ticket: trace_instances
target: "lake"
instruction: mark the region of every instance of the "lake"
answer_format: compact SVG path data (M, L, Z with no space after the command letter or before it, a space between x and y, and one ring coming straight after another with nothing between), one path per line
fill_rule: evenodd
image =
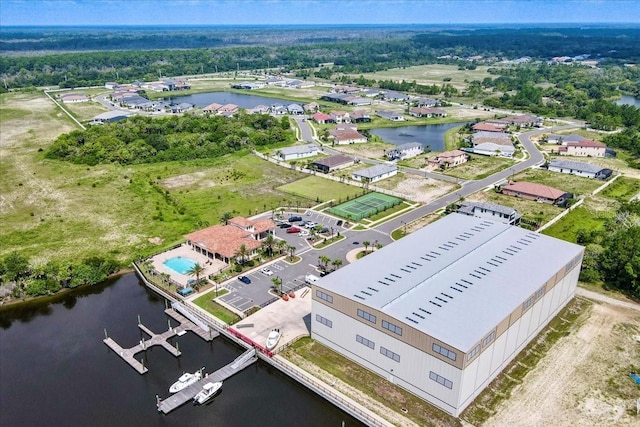
M640 99L633 96L627 95L622 95L621 99L617 100L615 104L622 105L627 105L634 106L638 108L640 108Z
M171 341L178 341L182 355L176 358L160 347L152 347L147 351L145 364L150 370L141 376L102 342L105 327L111 337L124 347L136 345L141 338L136 317L141 316L142 323L157 333L166 330L168 317L163 313L165 301L144 287L134 274L128 274L114 281L67 294L54 303L37 303L0 312L0 426L145 426L152 425L175 426L323 426L362 426L358 421L270 366L260 361L225 381L222 391L207 405L195 407L189 402L166 416L157 412L155 396L167 397L169 386L184 372L193 372L204 366L209 373L225 365L242 353L243 349L230 340L219 337L209 344L190 332ZM139 361L144 353L136 355Z
M255 107L259 105L264 105L269 106L273 104L279 104L288 105L295 102L288 100L252 95L241 94L229 92L211 92L207 93L202 93L185 96L180 96L168 98L165 100L176 104L185 102L196 106L202 108L214 103L218 103L223 105L228 104L234 104L246 109Z
M459 123L435 124L431 125L409 126L386 128L378 128L370 129L369 132L380 137L386 142L398 145L413 142L419 142L432 151L444 151L445 147L444 134L450 129L454 127L466 124L464 121Z

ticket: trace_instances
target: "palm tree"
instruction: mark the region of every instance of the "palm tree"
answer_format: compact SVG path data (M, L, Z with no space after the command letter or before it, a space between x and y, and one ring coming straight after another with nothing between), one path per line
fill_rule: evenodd
M343 263L344 262L340 259L334 259L332 262L332 266L334 266L334 270L337 270Z
M375 246L376 250L378 250L382 248L384 246L381 243L377 242L376 242L374 246Z
M297 249L296 247L292 245L288 245L287 248L288 251L290 256L290 260L292 261L294 260L294 256Z
M319 263L320 261L322 263L322 267L325 272L327 271L328 265L331 261L331 260L328 256L324 255L320 255L322 256L319 256Z
M196 282L194 286L197 290L200 285L200 276L203 272L206 269L198 263L195 263L186 273L190 276L196 276Z
M281 294L282 279L281 279L278 277L273 277L271 280L277 292Z
M231 212L225 212L221 215L220 220L220 222L224 224L224 225L228 225L228 222L233 216Z
M265 251L268 256L271 256L273 253L273 247L275 243L275 239L273 235L272 234L268 234L262 244Z
M286 240L281 240L277 242L277 245L279 249L279 253L281 253L288 248L288 244Z
M245 244L242 244L238 250L236 251L234 255L237 257L240 257L240 264L244 264L245 262L245 257L247 256L248 252L248 251Z
M368 253L368 247L369 247L371 243L368 241L363 241L363 244L365 248L365 253Z

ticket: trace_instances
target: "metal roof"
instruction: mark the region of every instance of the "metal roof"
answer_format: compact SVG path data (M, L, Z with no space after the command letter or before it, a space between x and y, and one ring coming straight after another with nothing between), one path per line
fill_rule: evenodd
M467 352L565 265L583 252L581 246L505 224L465 215L450 215L364 257L356 262L320 279L317 286L382 312L394 318L400 323L417 329L463 352Z
M389 151L396 151L400 152L406 150L411 150L415 148L419 148L423 149L423 145L421 143L417 142L408 142L410 143L406 143L399 145L396 146L395 149Z
M570 160L552 159L549 164L549 168L553 167L558 168L565 169L569 169L577 171L592 173L596 174L605 168L599 166Z
M296 145L294 146L281 148L279 151L284 155L302 154L311 153L318 150L318 146L314 144L308 144L306 145Z
M511 215L517 212L514 208L493 203L489 202L464 201L460 205L460 210L464 210L464 208L470 208L476 207L500 213L507 215ZM471 212L474 210L471 208Z

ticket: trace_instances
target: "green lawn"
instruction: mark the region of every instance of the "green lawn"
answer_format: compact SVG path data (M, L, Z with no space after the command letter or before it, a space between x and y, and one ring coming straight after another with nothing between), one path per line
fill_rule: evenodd
M637 196L640 192L640 180L624 176L617 178L617 179L600 193L603 196L615 199L621 201L629 201L632 197Z
M72 103L67 104L61 103L64 108L68 110L75 118L82 122L89 121L99 114L109 111L107 108L96 102L90 102Z
M317 176L308 176L293 182L283 185L277 188L281 192L301 197L319 202L323 202L331 199L338 200L344 200L356 197L362 194L362 189Z
M560 220L554 224L542 231L542 233L551 236L567 241L575 243L578 231L581 230L597 230L602 229L607 219L589 209L581 206L576 208Z
M193 301L196 305L226 323L230 325L235 323L239 321L241 318L234 313L217 303L213 300L213 293L208 293L197 298Z

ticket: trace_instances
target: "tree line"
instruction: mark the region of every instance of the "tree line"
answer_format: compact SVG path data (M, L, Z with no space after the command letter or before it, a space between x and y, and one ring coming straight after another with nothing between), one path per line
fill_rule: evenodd
M144 116L135 116L123 121L90 127L86 130L76 130L58 137L45 153L47 158L64 160L76 163L92 165L103 163L136 164L168 161L213 158L251 147L293 141L293 134L289 129L290 125L287 116L280 119L267 115L240 113L233 117L184 115L159 118Z

